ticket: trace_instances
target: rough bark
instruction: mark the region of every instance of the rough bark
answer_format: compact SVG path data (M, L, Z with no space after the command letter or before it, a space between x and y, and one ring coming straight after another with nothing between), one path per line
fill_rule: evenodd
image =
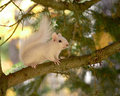
M95 0L87 1L83 3L78 4L76 3L72 3L62 2L58 2L55 0L31 0L34 2L38 4L40 4L46 7L50 7L57 10L63 10L67 9L73 11L78 11L83 12L89 8L91 7L89 6L91 6L101 0Z
M3 74L1 64L1 45L0 47L0 96L4 96L8 87L7 85L8 85L7 77ZM1 36L0 39L1 41Z
M3 73L0 78L0 96L5 96L6 92L6 91L8 88L8 82L7 78Z
M9 75L10 76L7 76L8 83L8 87L10 87L20 83L28 79L38 76L50 73L55 73L61 71L63 71L74 68L78 68L84 65L89 65L93 64L98 63L110 56L120 51L120 41L119 41L117 42L116 42L102 49L98 50L95 52L91 54L83 56L73 56L69 58L62 60L61 59L61 63L58 67L58 65L55 65L51 62L46 63L38 65L36 69L34 69L30 67L28 67L17 72Z
M1 61L1 45L0 47L0 78L2 74L2 72ZM0 39L1 41L1 36Z

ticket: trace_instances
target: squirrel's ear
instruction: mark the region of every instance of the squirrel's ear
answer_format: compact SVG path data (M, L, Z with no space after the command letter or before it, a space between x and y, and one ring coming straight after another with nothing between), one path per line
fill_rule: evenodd
M58 36L62 36L61 33L58 33Z
M54 32L52 35L52 40L55 41L57 40L58 35Z

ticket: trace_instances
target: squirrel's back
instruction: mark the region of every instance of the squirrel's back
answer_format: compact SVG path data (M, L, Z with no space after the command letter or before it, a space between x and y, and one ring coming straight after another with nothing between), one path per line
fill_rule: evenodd
M52 27L50 26L50 22L46 16L44 16L41 21L40 24L40 26L37 32L34 33L29 37L22 40L20 40L20 55L19 53L21 61L25 52L26 53L30 47L31 48L34 47L34 46L39 44L39 45L46 42L50 39L51 35L52 31L51 33Z

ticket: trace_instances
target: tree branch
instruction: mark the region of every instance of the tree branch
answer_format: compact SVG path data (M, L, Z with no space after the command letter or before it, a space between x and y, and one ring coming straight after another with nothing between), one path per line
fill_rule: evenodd
M80 4L74 3L62 2L58 2L54 0L31 0L34 2L38 4L40 4L46 7L52 7L54 9L59 10L63 10L67 9L73 11L77 11L75 10L82 12L83 12L89 8L91 6L101 0L95 0L87 1L83 3L78 3Z
M46 63L38 65L36 69L34 69L30 67L28 67L17 72L9 75L6 77L8 81L8 87L10 87L20 83L31 78L42 75L50 73L55 73L60 71L64 71L72 68L76 68L80 67L84 65L89 65L93 64L98 63L110 56L120 51L120 41L119 41L117 42L116 42L102 49L98 50L95 52L91 54L83 56L73 56L69 58L62 60L61 61L62 63L58 66L59 65L55 65L51 62Z
M12 1L11 0L5 4L1 6L0 7L0 13L3 9L4 11L4 7L5 9L7 5L9 5Z
M1 45L0 48L0 78L3 73L2 71L1 60ZM1 41L1 36L0 39Z
M20 22L18 22L15 28L10 36L1 44L0 45L1 46L11 38L15 32L18 27L18 24L19 26Z

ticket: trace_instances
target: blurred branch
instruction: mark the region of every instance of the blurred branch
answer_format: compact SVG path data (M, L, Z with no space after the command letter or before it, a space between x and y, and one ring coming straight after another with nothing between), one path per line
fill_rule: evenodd
M46 7L52 7L54 9L59 10L63 10L67 9L73 11L77 11L75 10L82 12L86 10L91 6L101 0L95 0L87 1L83 3L79 3L78 5L78 3L74 3L62 2L63 1L57 2L57 0L31 0L34 2L38 4L40 4Z
M20 23L25 18L30 15L29 14L34 7L37 6L37 4L35 4L29 8L25 14L22 15L22 17L16 21L15 23L9 26L6 25L0 25L0 26L4 26L4 27L11 27L15 25L17 26L15 28L10 36L2 44L0 44L1 47L3 44L8 41L12 36L14 34L19 24L20 24ZM17 25L16 24L17 24Z
M15 32L18 27L18 24L19 26L20 22L18 22L15 28L10 36L1 44L0 45L1 46L10 39Z
M34 92L35 94L38 90L46 75L44 75L42 76L36 77L33 85L30 91L29 89L29 93L28 91L27 94L29 96L34 96Z
M59 89L56 90L61 90L63 88L67 86L68 87L71 89L73 88L73 85L75 89L79 88L79 86L82 90L83 91L86 93L89 93L91 92L91 88L89 84L87 84L84 82L84 78L83 77L81 78L79 77L75 70L71 70L67 71L63 73L62 74L67 74L68 75L67 80L68 81L64 81L66 82L62 84L59 88ZM61 74L61 72L59 73ZM70 88L71 86L72 88ZM70 86L70 84L71 84L71 85ZM88 94L86 94L86 95L87 95Z
M34 69L30 67L28 67L17 72L9 75L6 77L8 81L8 87L10 87L20 83L31 78L42 75L50 73L54 73L55 71L55 73L60 71L64 71L69 69L81 67L87 65L95 64L98 63L112 55L120 51L120 41L116 42L110 45L106 46L106 47L96 51L96 52L93 53L88 55L80 56L73 56L69 58L62 60L61 61L62 63L58 66L59 65L54 65L53 62L49 62L38 65L36 69Z
M39 4L35 4L29 8L25 14L24 13L20 19L19 19L14 23L8 26L9 25L0 25L0 26L7 27L11 27L15 25L20 21L20 22L25 18L28 16L29 16L29 14L33 8L37 6Z
M13 2L13 0L10 1L21 11L23 10L17 5L15 4L17 3Z
M11 0L5 4L1 6L0 7L0 12L8 5L13 1Z
M0 26L7 27L11 27L17 24L18 22L13 23L15 24L7 25L0 25Z
M3 73L2 71L1 60L1 45L0 48L0 78ZM1 41L1 36L0 39Z
M7 8L7 4L8 5L12 2L21 12L22 10L22 9L18 7L20 6L17 6L13 0L10 0L10 1L1 6L0 7L1 11L0 9L0 13L6 6Z

